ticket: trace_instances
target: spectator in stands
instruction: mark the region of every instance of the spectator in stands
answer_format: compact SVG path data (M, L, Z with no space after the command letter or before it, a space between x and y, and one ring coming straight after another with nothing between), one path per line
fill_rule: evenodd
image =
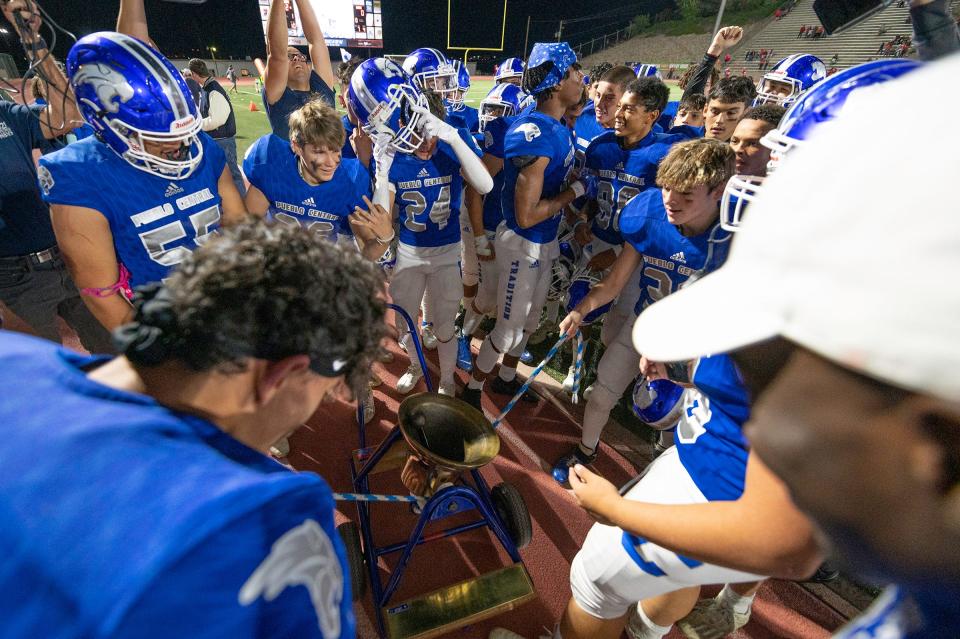
M78 333L82 346L92 352L114 352L109 335L85 306L64 262L51 223L49 210L41 197L33 151L49 148L49 141L66 134L82 122L72 90L40 34L41 18L26 0L13 0L2 5L3 14L37 66L37 81L46 84L41 94L49 96L44 105L26 106L0 100L0 300L43 338L59 343L58 314ZM19 26L14 16L18 12L21 19Z
M839 63L840 58L838 53L836 53L831 57L830 62L831 65L835 65Z
M783 13L782 9L778 8L774 11L774 15L775 19L779 21L782 17Z
M731 62L732 58L730 54L728 52L724 57L724 64L728 64Z
M273 132L284 139L290 137L287 121L290 114L318 94L332 106L334 102L333 88L336 82L327 46L311 3L307 0L295 0L308 46L309 59L295 47L289 46L287 13L284 0L272 0L268 20L268 57L264 79L263 100Z
M756 89L749 78L741 77L723 78L711 91L705 111L705 137L725 142L729 141L738 123L743 116L747 108L756 97Z
M806 25L801 25L799 32L797 37L798 39L804 36L807 29Z
M188 62L188 67L201 86L200 98L198 104L203 123L202 127L224 152L227 164L234 182L241 196L245 194L244 180L238 164L236 141L236 121L233 106L226 92L217 80L211 75L207 66L203 60L194 58ZM236 79L234 74L234 85Z

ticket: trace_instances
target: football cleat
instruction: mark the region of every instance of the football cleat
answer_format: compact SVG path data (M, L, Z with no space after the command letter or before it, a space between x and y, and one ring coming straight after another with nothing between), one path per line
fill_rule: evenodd
M506 381L498 376L493 379L490 385L490 390L495 393L512 397L519 391L523 384L516 378L510 381ZM530 403L535 403L539 401L539 397L529 388L520 396L520 400Z
M523 363L529 366L534 366L537 362L533 353L528 350L524 350L519 359Z
M405 373L400 377L397 383L397 391L401 394L407 395L417 384L423 376L423 373L419 363L412 362Z
M438 340L433 332L432 324L428 323L423 323L421 329L422 343L423 347L429 350L435 350L438 344Z
M692 639L721 639L737 631L748 623L751 615L750 611L743 613L736 612L732 606L715 597L711 599L699 601L690 613L675 624L685 637ZM630 619L635 617L639 620L635 607Z
M598 457L598 453L596 450L589 454L585 453L578 443L571 452L558 459L552 467L551 474L558 483L565 487L569 487L569 477L570 467L579 464L586 466L594 463Z
M466 386L461 392L459 398L463 401L482 412L481 403L481 395L482 389L473 389Z
M116 32L98 32L86 36L77 41L69 51L66 62L66 71L75 94L78 108L85 121L95 130L97 137L119 156L135 168L164 179L177 180L189 178L203 158L203 148L198 137L202 129L202 119L181 73L162 55L152 47L135 38ZM147 145L169 145L178 141L181 145L177 151L167 151L163 157L148 152Z
M562 382L561 386L563 391L567 393L573 393L575 371L574 366L571 365L566 376Z

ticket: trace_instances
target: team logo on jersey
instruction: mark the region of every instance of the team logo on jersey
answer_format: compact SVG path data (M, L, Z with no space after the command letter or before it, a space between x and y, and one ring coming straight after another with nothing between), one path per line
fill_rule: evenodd
M670 259L682 263L686 263L684 252L681 251L676 253L672 255Z
M184 189L174 183L170 183L165 191L164 196L168 198L173 196L184 192Z
M516 132L523 133L526 141L530 142L541 135L541 132L539 128L536 124L528 122L520 125L516 128Z
M615 170L623 170L624 168L624 164L621 160L621 162L618 162L615 167Z
M85 83L90 84L97 95L98 100L106 111L110 113L115 113L119 111L119 105L133 98L135 94L134 89L120 72L108 66L98 63L82 65L71 81L75 87ZM115 103L114 98L119 98Z
M421 178L429 177L429 173L427 169L426 168L422 168L416 177Z
M305 200L301 203L305 206L316 206L315 202L313 197L310 197Z
M250 576L238 592L238 602L246 607L262 596L267 601L273 601L288 587L303 586L307 589L317 617L319 627L324 637L339 637L341 629L339 610L343 595L343 579L342 570L332 543L320 525L312 519L307 519L300 525L288 531L274 543L269 554Z
M48 168L42 165L38 169L38 182L44 194L49 196L55 182ZM1 123L4 127L7 125ZM0 133L2 133L2 129L0 129Z
M11 128L7 124L6 122L0 122L0 139L4 139L13 136L14 134Z

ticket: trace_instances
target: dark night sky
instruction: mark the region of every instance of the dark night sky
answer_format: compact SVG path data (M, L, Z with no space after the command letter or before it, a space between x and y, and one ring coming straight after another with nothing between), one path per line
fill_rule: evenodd
M164 53L171 57L199 55L207 45L216 46L221 57L263 57L265 53L257 0L209 0L203 5L180 4L155 0L146 0L151 35ZM447 0L383 0L384 53L404 53L420 46L431 46L444 49L446 45ZM504 55L521 55L528 14L533 17L529 42L552 39L560 18L575 18L596 14L595 5L578 0L508 0L506 39ZM118 2L107 0L40 0L41 5L62 26L80 36L94 31L114 28ZM471 35L484 36L482 24L488 26L487 32L499 34L499 20L490 16L498 13L502 3L497 0L454 0L454 7L462 6L468 12L459 23L470 25ZM573 42L614 30L609 24L619 18L614 17L570 25L564 29ZM635 6L638 10L649 7L652 12L671 4L674 0L647 0L605 5L603 9ZM0 51L10 51L9 37L0 39ZM58 44L55 53L61 60L65 55L66 49Z

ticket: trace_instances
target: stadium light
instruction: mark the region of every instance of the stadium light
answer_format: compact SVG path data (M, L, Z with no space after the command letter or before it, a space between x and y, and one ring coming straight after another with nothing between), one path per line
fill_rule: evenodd
M217 49L216 46L209 46L206 48L210 51L212 60L214 64L215 70L215 76L219 78L219 73L216 56Z

